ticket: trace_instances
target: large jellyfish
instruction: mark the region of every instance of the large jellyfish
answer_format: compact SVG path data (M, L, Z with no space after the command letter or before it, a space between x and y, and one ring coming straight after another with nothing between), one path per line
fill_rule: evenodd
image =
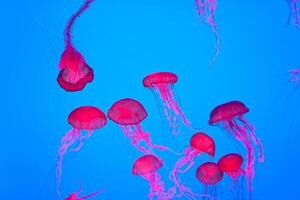
M72 193L64 200L83 200L94 196L98 194L100 192L97 192L97 191L90 194L79 197L79 195L82 191L82 188L79 189L81 190Z
M149 133L145 132L140 124L147 116L147 112L142 104L136 100L129 98L124 98L114 103L108 111L107 115L109 119L118 124L124 132L125 136L132 139L132 144L140 151L144 154L153 154L153 149L155 148L161 150L169 150L169 147L160 146L152 143ZM145 142L146 147L142 146L142 142Z
M70 113L68 117L68 123L73 127L70 131L65 134L61 140L61 143L58 149L57 158L56 175L57 193L60 199L60 187L62 171L62 166L64 155L68 152L76 152L80 150L83 145L84 141L90 137L96 129L100 129L101 127L105 126L107 121L106 116L101 110L95 107L91 106L83 106L77 108ZM87 131L87 133L83 134L83 130ZM75 146L71 148L74 144Z
M295 84L300 85L300 68L296 68L298 69L293 69L289 70L289 72L291 75L289 81L292 82L297 83Z
M216 199L217 194L216 185L217 183L221 181L223 177L223 173L216 163L210 162L206 162L199 166L196 171L196 177L201 183L205 185L204 192L207 196L203 197L203 199L206 199L206 197L210 197L207 199Z
M215 13L217 5L217 0L195 0L197 11L200 18L201 19L205 18L205 20L211 27L215 35L216 40L215 51L213 58L209 65L209 68L210 70L215 61L219 53L220 49L220 36L217 25L216 24L214 19L215 17Z
M243 191L243 187L241 182L239 178L244 176L244 170L241 168L243 163L243 159L241 155L236 153L230 153L221 157L217 163L219 168L233 180L233 183L231 187L229 188L232 193L234 199L244 199Z
M246 161L245 174L248 179L248 188L250 192L252 189L252 183L254 175L254 164L255 160L254 147L253 143L259 147L260 154L259 155L259 161L262 162L264 161L263 147L259 140L255 135L255 130L254 126L250 124L244 116L245 113L249 112L249 109L242 102L238 101L231 101L218 106L213 109L210 115L209 122L210 125L221 125L226 131L234 136L238 140L242 142L247 150Z
M140 157L134 162L134 163L132 171L132 174L141 176L150 183L150 192L148 196L151 200L155 198L155 196L157 200L168 200L174 198L175 192L174 188L170 188L167 192L165 189L164 183L161 179L161 177L157 171L163 166L163 161L153 155L145 155Z
M65 40L65 49L61 56L59 64L60 71L57 80L59 84L64 90L72 92L82 90L86 85L88 83L92 81L94 77L93 69L86 63L84 58L82 54L73 46L71 38L72 37L71 32L74 23L79 16L86 10L87 10L90 5L94 0L85 0L84 3L75 14L72 15L68 22L64 32Z
M184 156L179 159L176 163L174 167L169 176L170 180L174 183L179 190L180 194L184 196L188 199L195 199L195 197L200 195L198 194L193 193L191 189L183 185L180 181L178 175L178 173L185 173L194 165L194 161L195 157L200 155L204 153L209 155L213 157L215 154L215 143L213 139L211 137L204 133L200 132L198 132L191 137L190 142L190 146L185 149L184 152Z
M144 76L143 83L144 87L148 88L152 91L154 92L155 97L156 99L156 92L158 92L160 97L163 102L164 108L164 113L169 121L170 125L173 130L173 134L177 134L180 132L177 130L179 127L178 116L180 117L182 121L186 126L190 127L190 123L186 117L176 101L175 100L173 89L173 85L177 82L178 78L176 74L169 72L159 72L151 74L150 74L145 77Z
M299 18L298 11L298 5L297 5L299 0L287 0L288 3L290 7L291 11L290 18L292 17L293 18L293 22L296 27L296 28L300 28Z

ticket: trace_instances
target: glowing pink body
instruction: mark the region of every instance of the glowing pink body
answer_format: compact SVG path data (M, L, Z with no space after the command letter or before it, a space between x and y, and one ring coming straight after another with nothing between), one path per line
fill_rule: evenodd
M65 153L72 151L75 152L81 149L85 140L87 139L93 134L94 130L98 129L106 125L107 120L105 115L102 111L95 107L91 106L83 106L77 108L70 113L68 117L68 121L70 125L72 125L73 129L66 133L61 140L61 143L58 150L57 161L56 172L56 176L57 192L60 197L60 187L62 171L62 165ZM79 142L77 146L71 149L69 148L76 143ZM86 130L87 132L84 136L82 133L82 130Z
M297 69L289 70L289 72L291 75L290 79L288 80L291 82L293 82L299 85L300 85L300 68Z
M65 31L65 49L61 56L59 64L60 71L57 80L59 84L64 90L72 92L81 90L85 87L87 83L92 82L94 76L93 69L87 65L84 58L81 53L76 50L73 45L71 39L71 29L73 25L76 20L84 11L88 9L89 5L95 0L85 0L84 4L80 8L76 13L72 16L67 24Z
M216 39L215 53L211 62L209 66L209 68L211 68L215 61L217 56L218 56L220 47L220 36L218 30L218 28L215 22L214 18L217 5L217 0L195 0L197 11L200 18L205 18L205 20L211 27L215 35Z
M238 101L232 101L218 106L213 109L210 115L209 122L210 125L222 125L226 131L232 134L235 138L243 143L247 150L246 162L245 173L248 179L248 188L250 192L252 189L252 182L254 175L254 164L255 160L254 149L254 145L251 143L258 145L260 151L259 160L262 163L264 159L263 149L262 145L259 140L255 135L255 131L253 126L248 122L244 116L245 113L249 112L249 110L242 102Z
M170 174L169 178L176 186L179 190L180 194L184 196L188 199L193 199L197 196L200 196L197 194L193 193L191 189L183 185L180 181L178 177L178 173L185 173L194 165L194 161L195 157L203 153L205 153L213 157L215 154L215 144L213 139L209 136L204 133L200 132L198 132L191 137L190 142L190 147L189 147L184 150L184 156L177 161L173 169Z
M161 150L166 150L169 148L153 144L150 138L150 134L144 131L140 123L147 117L147 113L145 109L141 103L133 99L126 98L118 101L114 103L108 111L108 118L119 125L123 131L126 137L130 138L133 145L140 151L145 154L153 154L153 149L155 148ZM142 146L141 142L145 142L146 147Z
M229 153L231 154L227 154L220 158L218 162L218 167L225 173L232 178L235 183L239 177L244 174L244 171L240 168L242 167L243 159L241 155L239 154L233 153Z
M177 116L180 116L181 119L184 124L190 127L190 123L186 118L183 112L176 101L175 100L174 94L171 87L173 84L177 82L177 75L173 73L169 72L158 72L146 76L145 78L144 76L143 83L144 87L145 87L158 92L161 99L162 99L164 107L164 113L166 116L169 122L174 134L178 133L177 129L179 128Z
M79 191L71 193L65 200L82 200L86 199L90 197L92 197L98 194L100 192L94 192L90 194L83 196L79 197L79 195L82 191L82 189L79 190Z
M173 188L169 189L166 193L165 188L163 181L161 181L161 177L157 172L157 170L161 168L163 166L163 162L159 159L153 155L145 155L143 156L138 158L135 162L133 166L132 173L133 175L137 175L141 176L150 183L150 192L148 196L150 200L154 199L156 197L157 200L168 200L174 198L174 194L175 192Z

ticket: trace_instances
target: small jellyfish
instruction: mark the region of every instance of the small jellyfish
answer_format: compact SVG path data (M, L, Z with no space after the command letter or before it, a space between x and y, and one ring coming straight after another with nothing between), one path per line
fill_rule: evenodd
M143 178L149 182L150 186L150 191L148 196L151 200L155 198L155 197L159 200L168 200L174 198L174 194L175 194L174 188L170 188L166 193L164 183L161 179L161 177L157 171L163 166L163 162L160 159L153 155L145 155L140 157L135 161L133 166L132 173L134 175L142 176Z
M173 130L173 134L177 134L180 132L177 130L179 127L178 116L180 117L182 121L186 126L190 127L190 123L186 117L176 101L175 101L173 85L177 82L178 78L176 74L169 72L158 72L146 76L145 78L144 76L143 83L144 87L149 88L154 94L156 99L156 92L158 92L161 99L163 101L164 109L163 109L168 121L169 121L170 125Z
M208 195L202 198L205 200L207 196L209 199L215 199L215 198L217 195L216 184L221 181L223 177L223 173L216 163L210 162L206 162L198 167L196 171L196 177L201 183L205 185L204 192L204 194Z
M71 193L65 200L81 200L88 199L86 198L92 197L98 194L100 192L94 192L90 194L83 196L79 197L79 195L82 191L81 187L80 190L76 192Z
M255 135L255 130L254 126L250 124L244 116L250 110L242 102L238 101L232 101L220 105L214 108L211 112L209 120L209 125L221 125L226 131L234 136L236 140L241 141L244 145L247 151L246 161L245 174L248 179L248 188L250 192L252 189L252 183L254 175L254 164L255 160L254 147L253 143L259 147L260 154L259 155L259 162L263 162L264 158L263 149L262 145L259 140Z
M232 185L229 189L230 189L234 197L234 199L244 199L243 194L242 183L240 183L239 178L244 176L245 171L241 168L243 163L243 158L240 154L234 153L229 153L220 158L217 164L219 168L233 180L233 184Z
M81 91L86 85L88 83L93 81L94 75L93 69L87 64L86 64L85 60L83 56L74 46L71 39L72 35L71 34L71 30L76 19L86 10L87 10L90 5L94 0L85 0L84 3L75 14L72 15L68 22L64 32L65 40L65 49L61 56L60 62L59 63L59 67L60 71L57 80L59 84L64 90L72 92Z
M290 7L291 11L290 18L292 17L293 18L293 22L296 27L296 28L300 28L299 18L298 11L298 5L297 5L299 0L287 0L288 3Z
M220 36L217 25L216 24L214 19L215 17L215 13L217 5L217 0L195 0L196 6L197 11L200 18L201 19L205 18L205 20L211 27L215 35L216 40L215 51L213 58L209 65L209 68L210 70L215 61L219 53L220 49Z
M300 68L296 68L298 69L292 69L288 71L291 75L289 81L295 83L296 85L300 85Z
M213 139L211 137L204 133L200 132L198 132L191 137L190 142L190 146L185 149L184 152L184 156L179 159L176 163L174 167L169 176L170 180L174 183L179 190L180 194L184 196L188 199L195 199L195 197L200 195L198 194L193 193L191 189L183 185L180 181L178 177L178 173L185 173L194 165L194 161L195 157L205 153L213 157L215 154L215 143Z
M150 134L144 131L140 123L148 116L147 112L142 104L136 100L129 98L124 98L114 103L108 111L108 118L119 125L123 131L126 137L130 138L133 146L134 146L140 151L144 154L153 154L153 149L155 148L161 150L169 150L169 148L153 144L150 138ZM143 147L142 142L145 142L146 147Z
M68 123L73 127L70 131L65 134L61 140L61 143L58 150L57 157L56 175L57 193L60 199L60 187L62 171L62 167L64 156L67 152L75 152L79 151L82 147L85 140L87 139L93 134L94 130L99 129L106 125L107 120L105 114L99 109L93 106L83 106L77 108L70 113L68 117ZM71 148L75 143L79 143L75 147ZM83 135L83 131L87 131L87 133Z

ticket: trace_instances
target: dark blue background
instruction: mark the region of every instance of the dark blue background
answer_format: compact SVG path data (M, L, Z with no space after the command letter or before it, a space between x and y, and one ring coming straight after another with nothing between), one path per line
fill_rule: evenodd
M180 76L175 91L180 101L180 105L190 120L201 127L216 140L217 148L216 160L225 153L233 151L244 152L220 129L207 126L208 115L213 107L226 101L237 99L245 102L252 111L245 116L256 126L257 135L263 142L265 149L265 163L256 167L254 196L258 199L297 199L299 184L299 126L300 120L298 95L300 90L288 82L288 68L300 67L299 52L299 31L287 23L289 8L284 0L247 1L219 0L216 15L216 21L219 26L222 38L221 52L211 72L207 68L214 50L215 38L209 26L199 21L193 0L188 1L170 0L129 0L125 1L97 0L91 7L76 23L74 29L74 44L84 55L88 63L95 71L95 80L81 92L69 93L62 90L56 82L60 53L64 50L63 30L70 15L81 5L82 1L53 0L49 1L26 0L2 1L0 17L1 27L0 35L1 75L1 102L0 189L0 198L7 200L33 199L46 200L55 199L55 179L54 174L55 158L60 139L71 127L67 122L68 113L77 106L86 105L94 105L106 111L114 101L124 97L136 98L144 104L150 115L142 124L146 130L150 132L154 143L167 144L177 150L181 150L188 145L188 141L193 132L182 126L183 135L176 138L172 137L165 120L162 127L159 113L153 95L140 84L144 75L156 71L172 71ZM110 122L106 127L96 132L85 144L84 148L76 154L68 154L65 161L62 187L63 197L74 191L82 184L85 194L103 187L106 191L95 199L147 199L148 185L142 178L131 176L132 163L140 154L123 135L119 127ZM195 191L202 191L201 185L194 177L195 169L201 162L197 159L195 167L182 180ZM167 153L161 153L162 157L166 159L166 166L171 167L176 157ZM168 170L164 168L160 172L165 178Z

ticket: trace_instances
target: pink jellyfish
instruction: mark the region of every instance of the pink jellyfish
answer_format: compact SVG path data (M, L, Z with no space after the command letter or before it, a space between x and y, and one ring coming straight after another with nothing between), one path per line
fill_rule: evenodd
M200 18L200 19L205 18L205 20L211 27L215 35L216 39L215 52L212 60L209 65L209 68L210 70L215 61L219 53L220 45L220 37L217 26L214 19L215 17L215 12L217 5L217 0L195 0L197 11Z
M244 199L241 195L239 189L240 191L241 184L238 184L239 177L243 177L244 173L244 171L241 167L243 163L243 159L241 155L236 153L229 153L220 158L217 164L219 168L233 180L233 183L230 189L235 197L235 199ZM236 187L232 187L235 186L236 184ZM236 190L231 190L234 189Z
M60 199L60 187L62 171L62 165L64 156L66 153L71 151L76 152L80 150L83 145L84 141L90 137L96 129L100 129L101 127L105 126L107 121L106 116L101 110L95 107L91 106L83 106L77 108L70 113L68 117L68 123L73 127L70 131L65 134L61 140L61 143L58 150L56 171L56 175L57 193ZM78 145L73 148L69 148L76 143L77 141ZM81 131L85 130L88 132L84 135Z
M79 197L79 195L82 191L82 188L80 188L80 190L76 192L71 193L65 200L83 200L94 196L98 194L100 192L94 192L90 194L83 196Z
M246 162L245 173L248 179L248 188L250 192L252 189L252 182L254 175L254 161L255 163L254 147L253 143L258 145L260 151L259 160L262 163L264 159L263 149L262 145L259 140L255 135L255 130L254 126L250 124L244 116L245 113L249 112L249 109L242 102L238 101L231 101L218 106L213 109L210 115L209 121L209 125L222 125L226 131L234 136L235 138L243 143L247 150Z
M205 185L204 194L208 195L204 197L209 197L209 199L215 199L215 196L217 196L216 191L216 184L221 181L223 177L223 173L216 163L210 162L206 162L198 167L196 171L196 177L201 183ZM213 187L211 189L211 191L209 187Z
M144 87L148 88L153 91L156 96L155 92L158 92L161 99L162 99L164 107L164 113L169 121L170 125L173 130L173 134L177 134L178 132L177 130L179 126L177 116L179 116L185 125L190 127L190 123L186 118L183 112L176 101L175 102L174 93L172 87L177 81L178 79L176 74L169 72L158 72L146 76L145 78L144 76L143 83Z
M289 72L291 75L290 79L288 80L291 82L293 82L297 84L298 85L300 85L300 68L297 69L289 70Z
M147 112L141 103L136 100L129 98L124 98L114 103L108 111L107 115L109 119L118 124L124 132L125 136L132 139L132 144L140 151L145 154L153 154L153 148L156 148L160 150L168 150L167 147L160 146L152 143L149 133L145 132L140 124L147 116ZM142 146L141 142L145 142L146 147Z
M166 193L165 188L165 187L160 175L159 175L157 171L163 166L163 162L159 159L153 155L146 155L139 157L134 163L132 171L132 174L141 176L150 183L150 192L148 196L151 200L157 196L157 200L168 200L173 198L175 193L174 189L170 188Z
M185 173L194 165L194 161L195 157L201 155L199 154L205 153L213 157L215 154L215 143L213 139L211 137L204 133L200 132L198 132L191 137L190 142L190 146L184 150L184 156L177 161L174 167L169 176L170 180L177 186L180 192L180 195L184 195L187 199L195 199L195 197L199 195L192 192L189 188L184 186L180 181L178 177L178 173Z
M298 7L297 5L299 0L287 0L289 4L291 11L291 15L289 16L293 17L293 21L295 26L297 27L295 28L300 28L299 18L298 13Z
M76 50L72 43L71 38L71 30L74 23L79 16L86 10L87 10L90 5L94 0L85 0L84 3L76 13L72 15L66 26L64 34L65 34L65 49L61 56L59 64L60 71L57 80L59 84L64 90L73 92L82 90L86 85L87 83L92 82L94 76L93 69L88 65L87 65L83 56L80 52Z

